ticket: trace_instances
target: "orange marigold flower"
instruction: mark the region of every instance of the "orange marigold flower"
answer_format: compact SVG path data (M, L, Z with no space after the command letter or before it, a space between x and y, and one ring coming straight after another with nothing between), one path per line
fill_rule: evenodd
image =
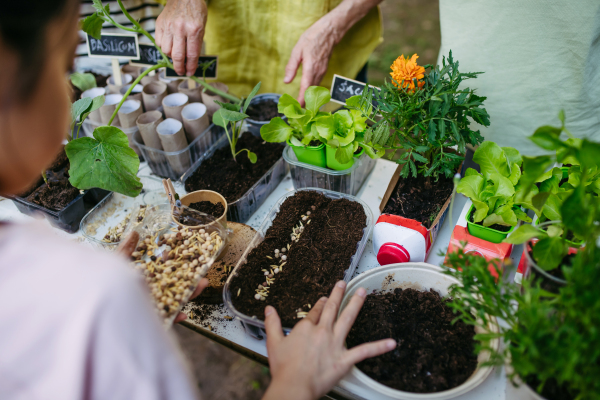
M420 80L424 78L425 68L418 65L416 61L419 56L415 54L409 59L405 59L403 55L397 58L391 66L392 71L389 75L394 79L393 84L398 87L400 85L409 88L411 91L415 89L414 79L417 79L417 84L420 89L424 86L425 82Z

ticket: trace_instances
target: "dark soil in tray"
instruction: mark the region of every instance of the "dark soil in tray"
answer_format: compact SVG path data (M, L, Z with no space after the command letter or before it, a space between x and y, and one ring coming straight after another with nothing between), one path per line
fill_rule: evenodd
M362 147L359 146L355 152L354 151L354 155L357 155L358 154L362 151Z
M493 225L486 227L495 230L502 232L507 232L513 227L499 224L493 224ZM474 220L475 208L474 208L469 216L469 220L470 222L478 225L483 226L483 221L482 221L475 223Z
M541 394L543 398L550 400L571 400L577 397L570 393L565 385L559 385L556 379L552 378L547 380L545 384ZM531 375L526 378L525 381L530 388L535 392L537 392L536 388L538 387L541 382L535 376Z
M430 227L439 212L452 193L453 189L453 179L440 176L437 182L431 178L425 178L421 176L413 177L410 175L406 178L400 178L383 212L413 219L422 223L426 228Z
M205 213L214 217L215 218L219 218L224 214L225 210L224 206L219 202L215 203L208 201L199 201L201 202L192 203L188 206L191 208L201 212Z
M364 361L356 365L360 370L378 382L394 389L411 392L426 393L448 390L465 382L477 368L477 357L474 352L474 328L461 322L451 323L456 317L451 308L445 305L439 294L433 290L429 292L398 288L388 293L368 295L355 323L347 338L347 347L351 348L366 342L389 338L395 339L398 344L396 350Z
M254 165L249 161L246 152L241 153L233 160L230 147L226 146L216 151L213 156L203 162L200 166L185 182L185 189L189 192L200 190L212 190L221 194L230 204L244 195L281 157L284 145L277 143L267 143L249 133L244 133L238 142L237 147L238 151L244 148L248 149L257 154L257 161Z
M539 272L534 267L530 267L531 269L531 273L535 278L541 280L540 285L541 288L552 293L558 293L560 288L564 285L551 280L546 277ZM566 280L562 269L562 266L571 267L573 262L573 258L577 255L573 254L567 254L563 259L559 267L545 272L550 275L559 279ZM535 260L531 251L529 252L530 258Z
M96 80L96 86L99 87L106 87L106 81L109 77L106 75L100 75L93 72L88 71L88 73L92 73L95 76ZM79 99L80 99L82 92L79 88L75 87L69 80L69 83L73 92L72 98L72 102L74 102Z
M270 121L272 118L284 116L278 112L278 105L274 100L268 99L255 103L251 103L248 107L246 113L249 117L249 119L256 121Z
M229 288L235 308L243 314L264 320L264 309L267 304L275 307L281 317L283 326L291 329L300 319L297 312L307 312L321 297L329 295L336 282L344 278L344 273L350 266L350 258L356 253L357 243L361 240L366 223L366 217L363 207L358 203L343 199L333 200L313 191L301 191L286 200L265 235L265 240L250 252L247 263L241 268L237 277L233 279ZM291 242L292 231L300 222L308 210L312 213L303 223L305 228L298 241L291 244L290 249L284 253L287 259L282 272L273 275L275 281L269 287L269 293L264 301L255 299L256 289L267 280L263 270L271 271L273 265L281 265L283 261L275 256L274 250L286 248Z
M48 183L46 184L41 177L38 183L38 187L33 190L29 189L19 197L25 197L26 200L30 202L51 210L59 211L64 208L80 194L80 190L70 185L68 171L70 167L69 161L63 149L51 165L46 171L46 175Z

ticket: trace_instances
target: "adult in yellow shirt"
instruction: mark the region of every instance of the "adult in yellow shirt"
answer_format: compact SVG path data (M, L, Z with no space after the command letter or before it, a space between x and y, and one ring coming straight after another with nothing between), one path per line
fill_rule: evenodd
M304 90L313 85L330 86L334 74L354 78L365 65L370 54L381 41L382 26L378 5L382 0L180 0L168 0L164 10L158 18L156 24L156 41L163 51L173 58L175 70L181 75L192 75L196 68L203 41L206 45L205 53L219 56L218 80L227 84L233 93L242 96L250 92L257 82L262 81L261 92L287 93L298 98L303 105ZM301 64L302 74L297 73Z

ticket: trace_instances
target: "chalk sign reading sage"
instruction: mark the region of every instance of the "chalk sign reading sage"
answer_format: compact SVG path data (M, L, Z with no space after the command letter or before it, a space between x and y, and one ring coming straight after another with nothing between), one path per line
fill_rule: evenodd
M331 100L337 103L346 105L346 100L352 96L361 95L366 85L365 83L354 80L337 75L334 75L333 82L331 88ZM370 85L370 87L378 90L379 92L380 89L374 86ZM376 101L373 99L373 105L376 105Z
M218 56L200 56L198 62L198 67L195 72L194 76L201 78L203 77L203 71L202 66L215 60L206 70L205 77L208 79L217 79L217 72ZM176 73L174 69L166 68L166 77L182 77Z
M139 44L139 56L140 54L139 60L131 63L133 65L150 66L158 64L158 62L162 61L162 56L160 52L154 45L150 44Z
M90 57L125 58L136 60L139 59L139 48L137 35L110 33L112 34L102 34L100 40L94 38L87 35L88 53Z

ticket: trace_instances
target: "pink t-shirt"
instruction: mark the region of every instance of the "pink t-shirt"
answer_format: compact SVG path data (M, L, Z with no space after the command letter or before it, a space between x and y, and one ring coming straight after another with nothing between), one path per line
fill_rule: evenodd
M151 306L151 300L142 279L118 255L98 252L87 247L53 235L48 227L37 222L17 225L0 225L0 399L58 399L62 400L97 399L122 400L197 399L198 395L183 357L172 335L165 331Z

